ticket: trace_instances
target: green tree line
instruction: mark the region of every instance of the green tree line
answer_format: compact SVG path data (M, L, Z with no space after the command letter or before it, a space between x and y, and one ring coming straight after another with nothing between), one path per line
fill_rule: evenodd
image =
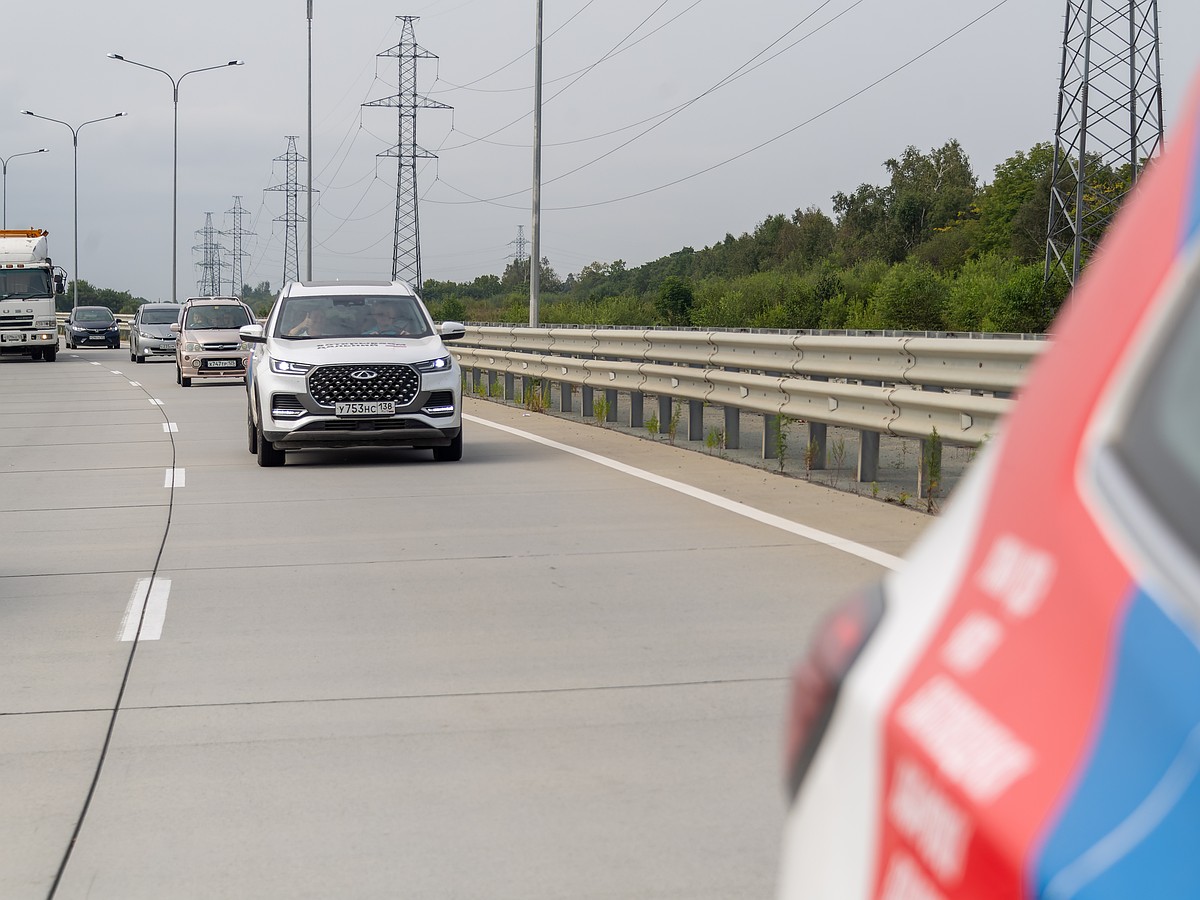
M1043 278L1054 148L1047 142L1016 153L995 168L991 182L981 184L957 139L924 153L911 146L882 164L888 180L832 196L832 217L815 206L767 217L750 233L732 236L698 251L690 247L630 269L624 261L592 262L576 274L559 277L545 257L540 262L539 321L545 324L648 325L784 329L891 329L945 331L1043 332L1063 302L1069 286L1063 277ZM527 323L529 260L510 263L502 276L482 276L469 283L427 280L421 292L437 318L478 322ZM1128 188L1129 172L1104 170L1099 191L1117 198Z

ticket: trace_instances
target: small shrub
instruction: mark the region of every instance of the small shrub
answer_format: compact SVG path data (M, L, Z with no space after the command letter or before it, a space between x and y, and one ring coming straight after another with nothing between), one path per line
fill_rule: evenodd
M652 413L647 421L646 420L645 426L649 434L653 437L657 437L660 429L660 424L656 413Z

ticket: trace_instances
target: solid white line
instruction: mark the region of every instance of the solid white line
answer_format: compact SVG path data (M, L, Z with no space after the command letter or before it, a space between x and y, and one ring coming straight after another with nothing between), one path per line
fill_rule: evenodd
M174 432L178 432L178 427L177 423L172 422L168 422L162 424L163 431L169 433Z
M164 624L171 583L168 579L155 579L151 588L151 579L140 579L135 586L118 633L118 640L126 642L136 640L160 640Z
M904 560L870 547L781 517L701 489L630 466L612 459L507 426L464 414L463 419L559 450L648 482L677 492L736 514L894 570L901 569Z
M185 468L166 468L165 473L164 488L180 487L181 488L185 486Z

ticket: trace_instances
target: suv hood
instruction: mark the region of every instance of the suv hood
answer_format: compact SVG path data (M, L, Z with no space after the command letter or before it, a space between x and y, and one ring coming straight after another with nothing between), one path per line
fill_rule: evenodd
M413 363L443 356L448 353L438 336L423 338L376 337L356 338L305 339L297 340L271 339L269 346L272 357L299 363L317 365L328 364L391 363Z
M157 324L143 324L139 326L139 331L143 332L156 338L172 339L176 336L170 330L169 325Z

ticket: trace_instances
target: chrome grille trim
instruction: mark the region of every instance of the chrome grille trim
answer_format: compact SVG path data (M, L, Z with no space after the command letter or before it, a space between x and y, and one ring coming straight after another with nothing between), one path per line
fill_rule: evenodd
M357 364L320 366L308 374L308 389L315 402L323 407L332 407L338 402L394 401L398 407L405 407L411 404L419 392L421 383L420 376L411 365L371 365ZM376 377L368 379L353 376L367 371L374 372Z

